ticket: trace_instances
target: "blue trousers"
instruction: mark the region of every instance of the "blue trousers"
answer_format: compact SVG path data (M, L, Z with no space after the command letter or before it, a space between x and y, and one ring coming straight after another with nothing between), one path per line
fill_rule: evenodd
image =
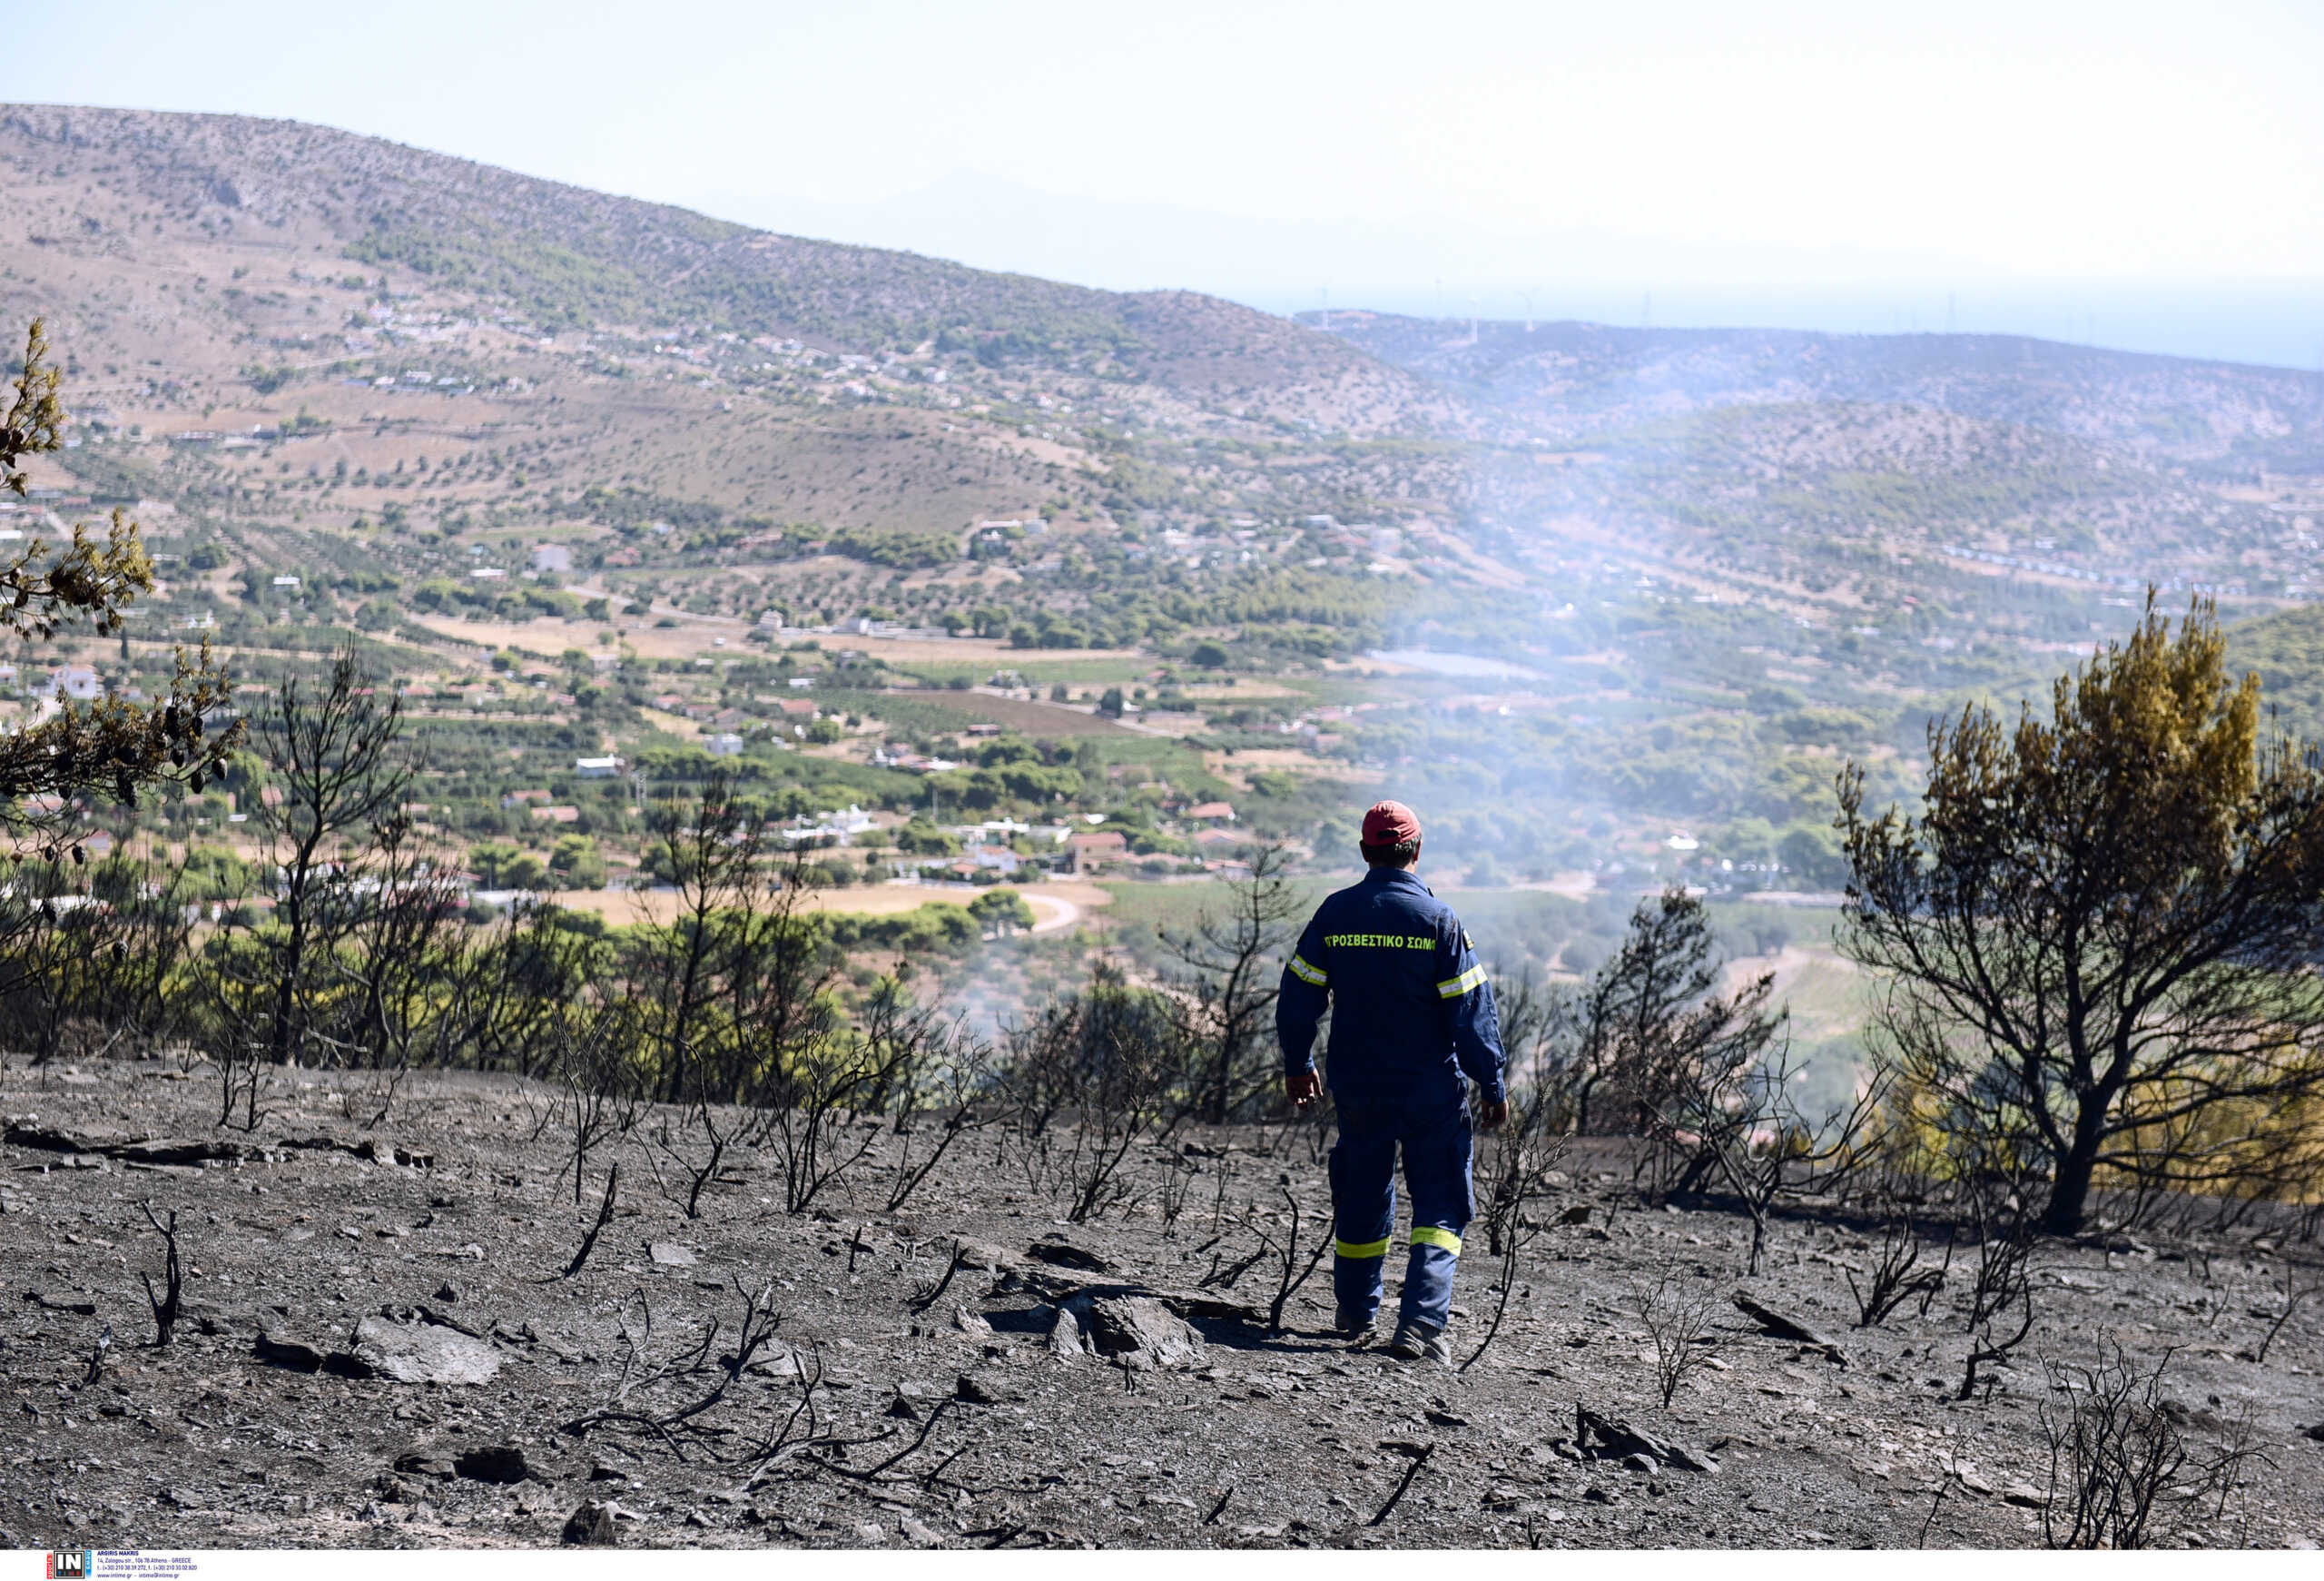
M1412 1232L1400 1318L1435 1331L1447 1327L1462 1231L1473 1212L1471 1124L1463 1101L1416 1110L1350 1104L1344 1097L1338 1101L1340 1134L1328 1161L1335 1218L1334 1292L1343 1311L1365 1321L1376 1315L1382 1299L1384 1270L1395 1220L1395 1164L1400 1150L1412 1205Z

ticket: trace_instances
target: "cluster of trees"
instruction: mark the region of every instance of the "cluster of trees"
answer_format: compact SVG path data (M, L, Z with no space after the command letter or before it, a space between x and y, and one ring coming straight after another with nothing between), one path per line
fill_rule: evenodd
M1581 989L1548 1000L1520 991L1521 1108L1550 1131L1633 1137L1640 1176L1655 1192L1726 1191L1759 1217L1781 1192L1833 1190L1857 1177L1916 1201L1955 1191L2022 1218L2024 1232L2068 1235L2202 1199L2230 1214L2268 1201L2306 1205L2312 1234L2324 1161L2324 766L2316 746L2260 737L2258 682L2230 678L2211 611L2200 606L2176 628L2151 607L2139 631L2056 685L2048 713L2007 723L1978 706L1930 726L1930 777L1921 812L1870 809L1861 772L1843 777L1838 820L1849 883L1837 943L1876 986L1869 1062L1848 1095L1817 1112L1804 1104L1768 977L1726 991L1703 903L1676 888L1640 908L1622 945Z
M928 776L928 788L948 804L975 810L988 810L1012 802L1043 805L1072 799L1081 794L1086 781L1080 769L1075 766L1070 750L1053 743L1032 742L1011 736L997 738L979 748L976 766Z
M530 585L511 586L437 577L421 581L411 592L412 603L422 610L469 609L513 619L528 619L537 616L571 619L583 614L583 601L569 592Z
M1031 925L1020 897L985 895L977 909L936 904L891 918L826 915L801 906L812 874L804 855L769 844L763 810L722 779L649 812L649 836L680 891L676 918L610 930L597 918L540 906L477 927L449 868L417 838L406 811L416 766L397 699L367 684L352 653L342 653L321 681L290 679L255 722L251 745L272 794L254 800L248 826L264 855L254 866L216 854L168 869L117 855L90 864L65 825L37 855L17 857L0 903L0 1037L37 1054L191 1044L207 1053L222 1074L222 1105L255 1125L267 1072L293 1063L375 1069L435 1064L541 1074L556 1067L581 1016L617 1018L620 1047L655 1092L687 1089L696 1070L714 1071L719 1092L744 1091L746 1066L771 1079L787 1059L782 1036L760 1047L760 1033L802 1017L832 1037L848 1022L850 955L874 949L919 955L969 947L984 933ZM487 846L475 853L500 883L537 877L530 854ZM567 876L594 854L577 841L568 854Z

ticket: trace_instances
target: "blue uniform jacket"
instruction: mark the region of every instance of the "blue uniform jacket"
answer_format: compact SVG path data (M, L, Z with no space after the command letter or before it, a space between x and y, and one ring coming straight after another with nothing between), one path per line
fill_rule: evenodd
M1372 868L1361 883L1326 896L1305 931L1283 976L1276 1026L1287 1075L1313 1069L1313 1043L1328 999L1336 1004L1329 1042L1327 1080L1342 1107L1424 1106L1431 1099L1459 1099L1462 1073L1477 1084L1487 1102L1503 1100L1503 1057L1492 989L1456 915L1407 869Z

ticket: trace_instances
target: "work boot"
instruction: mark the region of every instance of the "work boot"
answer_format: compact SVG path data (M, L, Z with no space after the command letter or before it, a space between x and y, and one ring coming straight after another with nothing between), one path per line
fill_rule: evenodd
M1400 1321L1387 1349L1390 1355L1403 1360L1424 1360L1449 1366L1452 1360L1451 1345L1444 1330L1431 1329L1411 1319Z
M1335 1311L1334 1325L1340 1339L1352 1346L1360 1347L1369 1343L1375 1336L1376 1315L1361 1313L1344 1305L1339 1305Z

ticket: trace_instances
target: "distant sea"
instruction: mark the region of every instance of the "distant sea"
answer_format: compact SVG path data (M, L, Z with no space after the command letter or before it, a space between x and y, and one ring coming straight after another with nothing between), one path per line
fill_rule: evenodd
M1993 284L1901 283L1892 288L1858 284L1784 289L1582 285L1533 290L1529 299L1512 288L1334 287L1332 304L1440 319L1577 321L1630 327L1789 329L1846 334L1888 335L1945 333L2009 334L2112 350L2324 371L2324 282L2310 283L2149 285ZM1259 289L1218 292L1270 312L1313 314L1319 303L1315 292Z

